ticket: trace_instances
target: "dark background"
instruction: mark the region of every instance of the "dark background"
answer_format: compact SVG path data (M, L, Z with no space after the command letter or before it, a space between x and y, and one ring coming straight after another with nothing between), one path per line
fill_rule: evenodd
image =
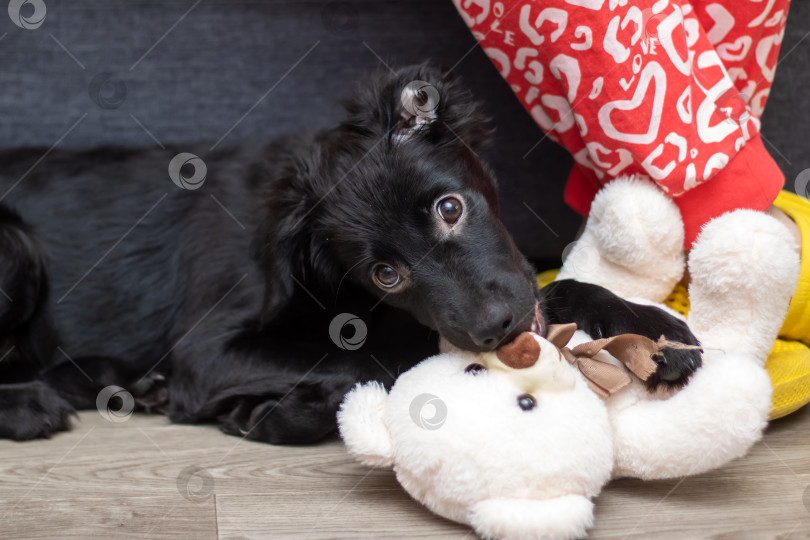
M540 267L559 266L562 249L573 239L581 219L562 203L563 185L572 161L564 150L546 138L518 102L466 28L449 0L255 2L192 0L162 2L81 0L46 0L46 20L37 30L22 30L0 9L0 63L0 147L27 145L85 147L102 144L151 145L161 144L218 139L255 106L224 140L231 143L247 138L268 137L310 126L332 126L343 117L338 102L357 78L382 64L375 54L393 66L430 60L454 71L484 101L497 129L497 144L488 154L500 180L502 217L522 250ZM762 125L766 144L787 177L786 187L792 190L798 174L810 166L810 103L807 98L810 81L810 1L793 1L776 81ZM92 80L110 82L99 97ZM319 43L285 78L281 78L314 44Z

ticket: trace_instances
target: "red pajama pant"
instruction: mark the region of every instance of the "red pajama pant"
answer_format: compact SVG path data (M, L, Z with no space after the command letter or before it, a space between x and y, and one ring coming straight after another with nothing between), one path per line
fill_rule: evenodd
M784 176L766 150L759 134L761 116L773 81L790 0L453 0L464 21L532 117L549 137L569 149L575 160L565 191L566 202L585 216L599 187L621 174L639 174L649 177L677 203L684 219L687 247L692 244L702 225L717 215L736 208L768 209L784 183Z

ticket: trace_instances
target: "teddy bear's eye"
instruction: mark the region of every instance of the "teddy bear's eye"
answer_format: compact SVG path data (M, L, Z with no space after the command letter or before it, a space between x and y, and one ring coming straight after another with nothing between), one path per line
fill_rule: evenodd
M466 367L465 372L466 373L474 375L478 375L485 372L486 368L481 364L473 363Z
M528 394L523 394L517 397L517 402L519 407L524 411L530 411L536 407L536 400L532 395Z

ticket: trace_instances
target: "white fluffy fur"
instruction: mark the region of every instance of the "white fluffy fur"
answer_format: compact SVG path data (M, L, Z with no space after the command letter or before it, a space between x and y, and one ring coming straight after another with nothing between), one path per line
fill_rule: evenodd
M788 304L800 265L787 229L761 212L737 211L718 218L705 227L690 255L692 311L688 322L705 347L704 363L683 391L649 394L638 381L602 402L575 371L573 390L542 388L533 393L538 407L528 412L517 407L517 396L524 392L514 373L494 368L481 375L464 374L465 367L475 360L484 363L494 357L447 349L401 375L388 395L377 383L359 385L347 395L339 414L340 431L350 452L369 465L394 467L399 481L410 494L438 514L473 526L482 537L509 539L574 538L584 536L594 520L592 500L611 477L670 478L703 472L744 454L761 435L770 406L771 386L763 364ZM599 283L625 295L660 301L683 274L682 225L676 207L656 188L636 179L610 183L596 198L585 234L566 260L561 276ZM435 419L436 406L427 406L413 418L413 402L424 402L439 399L447 417ZM578 331L571 344L589 339ZM603 351L602 359L618 362ZM421 415L434 422L425 425Z
M578 495L569 495L545 500L537 500L506 498L488 499L474 505L470 518L470 523L481 537L488 539L519 540L552 540L562 538L581 538L586 536L587 530L593 525L593 504L588 498Z
M393 465L394 452L390 435L383 421L383 411L388 398L387 390L378 382L371 382L362 387L362 391L358 391L362 385L358 384L352 392L354 396L353 400L345 400L338 414L338 419L341 424L341 434L348 451L364 464L373 467L389 467ZM350 417L352 421L344 422L340 421L345 417Z
M456 521L470 523L473 506L483 500L508 498L515 499L545 500L575 494L588 498L594 497L609 478L612 467L612 439L605 406L579 376L574 391L538 396L538 408L528 414L517 407L517 396L523 393L506 378L490 374L472 376L464 372L470 360L447 352L428 359L399 377L390 393L378 426L367 428L368 414L362 411L366 403L375 402L379 387L376 383L358 386L346 396L339 417L340 429L349 451L368 464L375 447L379 447L379 426L385 426L394 455L394 468L403 487L434 512ZM446 419L438 429L426 429L411 417L411 403L424 394L435 396L446 405ZM427 405L423 412L427 419L433 419L435 408ZM570 441L571 445L560 445L561 440Z
M623 298L641 297L660 302L666 298L684 274L684 256L682 248L685 237L678 207L651 182L633 178L617 179L598 193L593 202L585 229L569 253L558 279L575 279L604 286Z
M690 254L689 268L692 279L689 292L693 307L689 316L690 327L701 340L725 351L733 351L760 359L763 364L782 324L799 275L799 259L793 247L794 240L787 228L776 220L762 213L749 210L739 210L719 217L705 226ZM743 331L751 328L752 324L757 325L753 331Z

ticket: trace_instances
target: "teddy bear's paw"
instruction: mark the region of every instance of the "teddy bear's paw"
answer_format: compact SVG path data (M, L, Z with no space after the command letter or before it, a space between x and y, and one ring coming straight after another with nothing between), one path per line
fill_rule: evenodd
M661 190L648 180L636 177L622 177L607 184L596 196L591 207L589 218L593 218L594 232L609 259L633 268L641 267L651 271L656 268L660 258L671 259L679 256L683 250L684 235L683 224L678 207Z
M569 495L551 499L541 500L499 498L486 500L475 504L471 510L469 522L478 534L485 539L514 540L525 540L566 539L583 538L587 535L587 531L593 524L593 504L588 498L578 495Z
M377 467L390 467L393 463L394 451L390 434L383 420L385 405L389 395L381 383L373 382L362 384L358 383L345 397L337 414L339 432L345 443L347 450L365 465Z
M690 254L689 267L691 278L689 293L691 304L689 319L691 328L705 343L706 347L752 355L764 360L781 325L797 282L800 264L793 237L784 225L764 213L748 210L737 210L716 218L704 226Z
M661 302L682 277L685 264L683 249L683 226L679 211L673 202L649 181L633 177L625 177L612 181L599 192L593 202L585 230L566 258L560 278L571 278L604 286L621 296L638 296Z

